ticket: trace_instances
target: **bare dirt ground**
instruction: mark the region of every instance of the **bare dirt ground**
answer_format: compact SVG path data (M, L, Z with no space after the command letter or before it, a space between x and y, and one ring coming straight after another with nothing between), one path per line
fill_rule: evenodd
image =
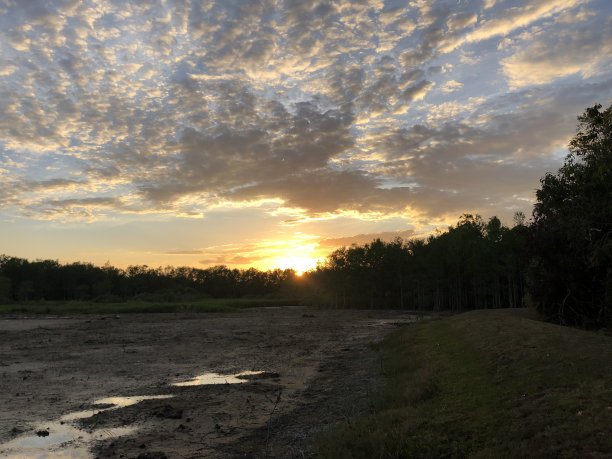
M89 457L161 458L308 457L316 455L312 441L317 432L336 422L346 421L367 410L372 401L372 394L384 382L379 357L370 344L396 328L397 323L414 320L410 313L391 311L334 311L299 308L252 309L234 314L165 314L83 315L68 317L1 317L0 323L0 457ZM240 384L221 384L179 387L171 385L208 372L231 374L243 371L262 371ZM126 407L102 411L101 398L114 397L167 395L172 397L144 400Z

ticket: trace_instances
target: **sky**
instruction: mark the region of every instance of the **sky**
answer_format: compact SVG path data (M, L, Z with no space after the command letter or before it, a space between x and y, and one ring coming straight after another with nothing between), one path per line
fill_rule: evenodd
M464 212L499 218L509 226L517 210L530 216L540 177L561 167L579 114L597 102L607 107L612 101L612 2L608 0L371 0L367 1L251 0L196 1L192 0L0 0L0 253L25 258L124 266L213 266L309 269L336 248L381 239L423 237L455 223Z

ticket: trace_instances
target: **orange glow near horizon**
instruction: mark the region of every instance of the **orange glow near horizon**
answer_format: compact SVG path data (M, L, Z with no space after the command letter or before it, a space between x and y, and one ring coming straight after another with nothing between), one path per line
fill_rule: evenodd
M305 272L316 268L317 263L319 260L319 258L302 257L296 257L292 258L283 258L271 260L275 267L281 269L293 269L297 275L301 276Z
M251 257L258 259L250 265L260 270L289 269L293 269L298 275L302 275L304 272L315 269L318 262L323 259L328 255L327 250L320 248L317 237L296 232L289 239L272 241L271 240L259 242L255 247L243 252L242 255L247 258Z
M321 247L316 236L295 233L282 240L264 239L257 241L245 241L243 245L235 244L220 245L175 252L133 251L93 252L82 252L73 258L67 258L58 260L62 263L69 263L77 261L90 263L101 266L107 263L119 269L126 269L131 265L145 265L149 267L184 266L202 269L223 265L233 269L246 269L253 268L263 271L279 269L292 269L299 275L316 268L318 262L322 261L329 255L330 249L326 247Z

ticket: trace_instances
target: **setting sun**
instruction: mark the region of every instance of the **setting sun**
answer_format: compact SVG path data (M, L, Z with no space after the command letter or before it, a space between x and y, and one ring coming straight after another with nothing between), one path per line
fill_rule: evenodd
M297 275L301 275L305 272L316 268L318 262L324 259L328 254L328 248L320 246L316 236L295 232L283 240L266 240L255 243L251 250L242 252L241 255L249 259L258 260L253 264L259 269L265 270L282 269L291 269L295 271Z
M278 268L283 269L293 269L299 277L305 272L316 268L317 261L320 259L316 258L297 257L295 258L277 259L275 264Z

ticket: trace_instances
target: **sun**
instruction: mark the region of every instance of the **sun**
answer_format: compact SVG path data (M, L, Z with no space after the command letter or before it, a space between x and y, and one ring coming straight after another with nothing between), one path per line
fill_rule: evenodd
M270 270L280 269L283 270L293 270L297 276L302 276L307 272L316 269L318 263L325 258L327 254L322 251L317 241L318 236L309 235L296 232L293 236L287 239L270 240L261 242L258 248L258 252L259 260L257 264L259 269Z
M302 257L290 257L286 258L280 258L275 261L276 266L281 269L293 269L297 276L302 276L305 272L316 268L318 258Z

